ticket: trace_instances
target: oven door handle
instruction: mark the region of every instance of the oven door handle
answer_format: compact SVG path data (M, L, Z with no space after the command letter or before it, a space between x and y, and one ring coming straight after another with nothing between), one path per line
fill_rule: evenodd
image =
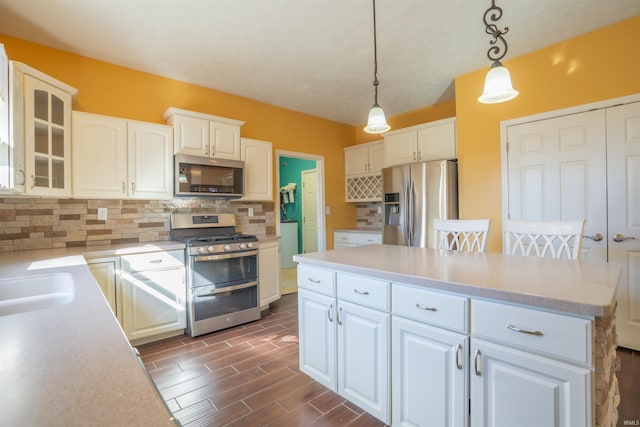
M215 296L218 294L224 293L256 286L258 285L258 281L255 281L247 283L226 287L214 290L208 293L202 294L196 294L196 297L200 298L205 297L210 297Z
M243 257L251 256L255 256L257 254L257 250L250 250L252 251L247 251L230 253L217 255L199 255L193 256L194 262L200 262L220 260Z

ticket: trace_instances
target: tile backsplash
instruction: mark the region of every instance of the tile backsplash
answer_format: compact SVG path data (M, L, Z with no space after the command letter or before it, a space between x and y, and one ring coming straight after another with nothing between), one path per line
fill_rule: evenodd
M274 204L270 202L249 202L233 200L197 198L176 198L169 200L72 199L35 198L14 196L0 198L0 251L57 248L80 246L89 246L169 240L170 228L169 214L173 212L189 212L232 213L236 215L237 231L252 234L262 235L275 233L274 218ZM98 208L107 208L107 220L98 220ZM249 207L253 208L253 216L249 218L248 213Z
M363 202L356 204L356 216L357 214L356 223L357 229L372 229L381 230L383 227L383 213L378 213L378 209L382 209L382 202Z

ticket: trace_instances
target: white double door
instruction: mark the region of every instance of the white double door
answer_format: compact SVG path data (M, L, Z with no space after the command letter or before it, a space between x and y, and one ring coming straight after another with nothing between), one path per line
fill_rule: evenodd
M640 350L640 101L618 106L514 125L507 127L507 156L506 203L508 211L504 218L534 220L565 220L586 219L583 242L582 259L614 262L622 265L622 275L618 290L617 329L621 346Z

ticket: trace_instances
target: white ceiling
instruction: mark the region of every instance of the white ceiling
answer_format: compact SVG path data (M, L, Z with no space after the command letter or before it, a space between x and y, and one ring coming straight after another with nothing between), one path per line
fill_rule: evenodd
M9 35L90 57L219 90L351 125L363 124L373 100L373 24L371 0L0 0L0 32ZM454 77L490 65L486 55L491 37L486 34L482 18L491 0L377 0L379 102L389 116L454 99ZM497 27L510 27L506 60L640 14L640 0L496 0L505 12ZM516 85L519 76L512 76Z

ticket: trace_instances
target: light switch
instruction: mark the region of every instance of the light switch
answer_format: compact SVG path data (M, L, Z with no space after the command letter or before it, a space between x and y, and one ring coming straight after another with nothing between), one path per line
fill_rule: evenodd
M106 221L107 219L107 215L108 209L106 208L97 208L97 219L99 220Z
M325 210L325 214L328 215L330 215L330 207L328 206L326 206Z
M253 217L254 215L254 209L253 207L249 207L248 210L248 215L249 217Z

